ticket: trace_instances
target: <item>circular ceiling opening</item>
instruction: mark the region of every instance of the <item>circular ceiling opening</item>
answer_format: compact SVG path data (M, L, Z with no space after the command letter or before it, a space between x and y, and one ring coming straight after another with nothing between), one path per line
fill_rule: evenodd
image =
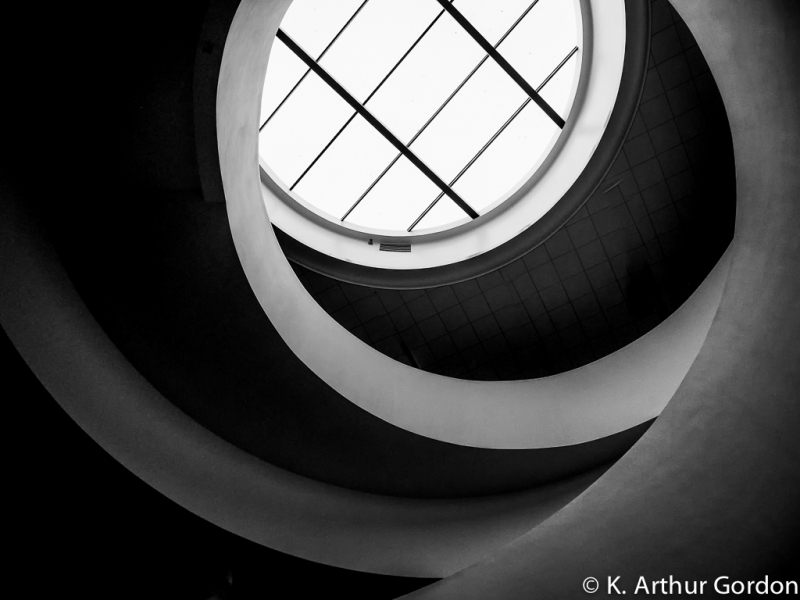
M265 209L289 259L312 269L346 281L386 287L412 288L480 275L514 260L548 238L586 201L610 166L631 123L646 65L646 10L630 0L506 0L500 4L470 0L349 0L333 3L316 0L292 0L272 41L264 84L260 84L259 161ZM440 272L457 265L459 273Z
M332 3L320 0L295 0L290 6L271 51L261 107L260 154L276 182L294 200L331 223L360 232L404 236L438 232L471 222L505 201L535 173L553 147L569 115L579 78L582 53L580 6L576 0L510 0L499 4L472 0L351 0Z

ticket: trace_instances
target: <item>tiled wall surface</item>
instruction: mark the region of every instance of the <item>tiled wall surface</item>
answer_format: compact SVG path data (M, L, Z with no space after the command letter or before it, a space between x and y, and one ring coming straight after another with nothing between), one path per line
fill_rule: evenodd
M735 184L730 134L716 85L691 34L666 0L653 0L650 64L640 107L622 151L602 185L581 210L547 242L502 269L467 282L425 290L403 291L378 290L339 282L294 265L299 278L323 308L354 335L390 357L430 372L468 379L493 380L530 378L554 374L589 363L626 345L656 326L685 300L714 265L732 237L735 208Z

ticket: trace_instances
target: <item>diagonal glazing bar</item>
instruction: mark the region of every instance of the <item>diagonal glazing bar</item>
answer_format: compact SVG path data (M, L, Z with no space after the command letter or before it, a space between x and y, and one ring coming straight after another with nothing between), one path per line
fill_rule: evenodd
M366 99L363 104L366 104L377 92L421 41L436 23L443 15L445 11L441 10L437 15L406 51L379 83ZM451 3L455 0L446 0Z
M415 41L401 57L378 84L364 101L362 105L365 106L381 88L384 84L420 42L445 12L443 9L418 37ZM293 190L327 151L336 140L345 130L358 113L354 112L348 120L332 138L291 186L289 190Z
M477 212L473 209L437 175L346 90L326 71L321 67L283 31L278 29L277 37L282 41L324 81L335 91L359 114L390 142L396 149L405 155L407 159L432 181L445 194L473 218L478 218Z
M540 92L550 81L566 64L579 49L576 45L556 67L543 81L536 89L537 92Z
M461 26L506 72L545 113L558 127L563 129L565 122L561 117L505 59L467 19L447 0L436 0Z
M382 179L402 156L402 152L397 154L395 158L390 163L370 185L340 219L340 221L345 221L352 212Z
M450 187L454 186L458 181L513 121L532 100L529 96L513 114L454 178L450 183ZM536 92L540 92L547 84L561 69L572 57L580 49L576 46L567 55L536 89ZM419 223L441 199L444 195L440 193L406 231L411 232Z
M355 111L344 124L328 142L290 187L290 191L294 189L306 175L316 164L332 145L346 129L359 113Z
M487 53L481 60L442 104L426 122L409 142L409 146L419 137L444 109L490 57ZM502 43L514 30L540 0L533 0L533 1L497 42L494 46L496 50Z
M491 56L487 53L464 79L409 141L406 147L410 147L445 108L480 68ZM399 153L355 202L340 220L344 221L361 202L380 181L401 157L403 153ZM514 30L540 0L534 0L494 45L496 49Z
M343 26L326 46L315 61L320 61L348 27L365 6L369 0L364 0ZM279 110L292 95L312 70L308 68L306 71L272 112L259 128L260 133Z

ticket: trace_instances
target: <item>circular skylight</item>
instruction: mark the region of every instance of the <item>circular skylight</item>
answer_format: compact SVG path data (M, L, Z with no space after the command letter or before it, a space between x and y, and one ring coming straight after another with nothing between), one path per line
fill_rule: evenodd
M271 49L261 108L260 154L274 180L292 199L329 221L357 231L418 236L468 223L496 207L528 180L547 156L566 122L580 72L582 32L578 0L336 0L293 0Z

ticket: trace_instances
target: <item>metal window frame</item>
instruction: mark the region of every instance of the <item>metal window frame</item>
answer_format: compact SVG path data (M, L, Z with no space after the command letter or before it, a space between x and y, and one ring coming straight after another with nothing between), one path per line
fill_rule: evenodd
M364 1L316 60L311 57L280 28L276 37L307 65L308 69L258 131L263 128L312 70L352 107L355 111L290 187L291 192L359 114L364 118L400 152L339 220L343 222L374 188L403 155L435 184L442 191L406 231L410 233L438 202L446 195L473 220L480 215L452 189L455 184L531 101L537 104L558 127L563 129L565 122L538 93L547 84L578 50L577 46L571 51L545 80L535 90L496 50L540 0L535 0L525 9L512 25L493 46L475 28L453 5L454 0L436 0L443 8L422 33L382 79L364 102L360 103L323 68L318 62L337 40L364 7L368 0ZM373 115L367 110L365 106L442 16L446 11L487 53L484 57L418 131L409 142L405 145ZM414 154L410 147L486 61L491 57L526 93L528 97L505 124L499 129L449 184L445 183L431 168Z
M486 151L492 144L508 127L532 100L529 96L512 115L454 178L448 185L452 188L458 181L469 169ZM575 46L559 64L545 79L535 90L538 94L547 84L567 63L578 51L579 47ZM444 195L440 194L407 229L407 232L411 232L419 223L441 199Z
M293 52L327 84L343 98L348 104L380 133L399 151L473 219L480 215L473 209L431 169L408 148L366 108L357 100L323 68L319 65L293 40L283 30L279 29L277 35Z

